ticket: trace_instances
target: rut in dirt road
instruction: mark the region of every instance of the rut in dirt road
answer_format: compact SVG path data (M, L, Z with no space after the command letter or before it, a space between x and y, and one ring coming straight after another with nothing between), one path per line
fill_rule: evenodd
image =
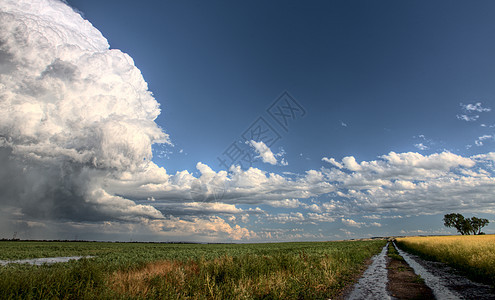
M432 290L437 299L475 299L480 300L495 299L495 290L489 286L484 284L474 282L461 275L455 270L442 263L438 262L427 261L399 249L394 243L395 247L408 264L414 269L415 273L421 276L425 282Z
M380 300L391 299L387 290L387 283L388 279L386 266L387 262L386 258L388 243L387 243L380 253L372 258L372 262L371 264L356 284L347 299L351 300L366 299L375 299Z
M459 275L458 272L442 263L427 261L401 250L393 243L394 247L416 274L421 276L428 287L431 288L436 299L442 300L447 299L476 299L478 300L495 299L495 290L487 285L473 282L463 276ZM387 287L388 280L387 257L387 244L380 253L372 258L372 262L352 290L347 299L351 300L364 299L396 299L391 297Z
M449 299L462 299L460 295L453 291L447 288L440 278L437 277L430 273L417 262L408 255L408 254L401 250L393 243L394 247L397 249L398 253L402 256L409 266L413 268L415 273L421 276L424 280L427 285L431 288L435 296L438 300Z

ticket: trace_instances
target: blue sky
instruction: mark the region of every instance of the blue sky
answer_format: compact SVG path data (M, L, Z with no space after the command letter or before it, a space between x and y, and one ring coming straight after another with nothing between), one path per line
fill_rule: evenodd
M482 114L478 122L461 122L455 115L462 114L460 103L480 103L489 108L493 103L494 52L495 42L489 36L495 30L491 12L495 5L486 1L474 3L463 1L421 1L413 2L379 1L371 4L366 1L316 1L306 4L295 1L256 1L247 3L219 1L186 1L179 3L164 1L150 1L145 4L131 1L69 1L109 39L110 47L120 49L132 56L162 108L162 113L156 121L170 134L174 145L168 159L153 158L156 162L174 171L193 168L198 160L218 169L216 157L268 107L286 89L307 111L305 118L292 124L290 130L274 147L284 147L290 165L286 169L299 172L318 167L322 156L341 157L351 155L364 161L391 152L418 151L414 144L425 143L416 137L423 134L431 145L421 153L428 154L446 150L467 155L485 152L490 145L466 149L478 136L493 133L490 128L480 128L480 123L489 123L494 119L488 114ZM311 160L300 159L300 153Z
M197 179L203 175L198 163L211 169L221 182L220 195L186 199L177 191L196 196L193 185L181 186L177 175L170 181L177 185L172 194L156 186L146 190L141 180L136 191L110 177L104 178L109 194L156 208L165 219L159 234L134 221L126 224L149 240L208 240L265 241L275 237L279 240L318 240L363 237L381 235L454 233L442 227L442 215L453 211L494 219L492 193L495 189L492 154L494 143L495 76L494 3L490 1L302 1L119 1L67 0L69 4L107 38L110 49L117 49L131 56L162 111L154 121L169 137L170 144L154 143L152 161L172 177L185 170ZM253 183L252 196L234 196L244 186L241 179L234 185L234 175L253 177L244 166L237 173L221 165L218 158L236 141L251 157L259 156L250 166L272 179L281 176L288 184ZM277 134L277 142L251 145L241 137L260 118ZM287 100L297 109L284 129L268 111ZM87 238L128 239L127 233L109 230L108 235L88 234ZM231 229L202 232L192 228L214 224ZM125 223L120 217L84 225L96 228L105 222ZM298 179L306 181L309 194L304 195L302 186L292 190ZM261 157L268 145L267 155L273 154L272 163ZM470 200L448 200L449 195L460 195ZM227 172L228 181L220 180L222 170ZM400 197L397 205L385 204ZM449 177L459 181L448 186ZM236 226L250 233L243 236ZM361 166L353 167L351 156ZM419 191L420 184L432 185ZM495 232L490 224L485 232ZM53 236L71 233L54 232ZM207 189L216 185L209 181Z

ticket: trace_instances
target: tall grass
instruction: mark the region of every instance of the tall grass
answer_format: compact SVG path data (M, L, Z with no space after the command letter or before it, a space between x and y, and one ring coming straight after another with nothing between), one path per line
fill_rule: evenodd
M464 235L460 236L442 236L397 238L397 246L426 258L446 263L464 272L474 280L487 283L491 285L495 285L495 235Z
M51 253L55 247L60 255L98 255L94 258L43 266L11 265L0 267L0 298L49 298L70 299L113 298L210 299L255 299L266 298L279 299L296 298L315 299L332 298L339 294L345 286L352 282L363 266L364 261L381 250L386 241L354 241L349 242L257 244L245 245L183 245L149 244L79 243L84 251L75 249L76 245L69 244L66 252L60 249L63 243L33 243L31 252L24 247L24 255L28 257L38 256L36 252ZM20 242L8 244L0 243L0 253L6 256L4 250L12 250L22 246Z

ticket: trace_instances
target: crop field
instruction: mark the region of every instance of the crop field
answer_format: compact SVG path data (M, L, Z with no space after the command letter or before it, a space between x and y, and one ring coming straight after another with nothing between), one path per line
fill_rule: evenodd
M460 236L442 236L397 238L397 245L401 248L415 254L417 254L425 258L446 263L453 267L462 271L468 276L475 280L487 283L491 285L495 285L495 235L462 235Z
M386 241L382 240L366 241L318 242L259 244L162 244L83 242L0 242L0 260L66 256L95 256L91 258L50 265L37 266L13 264L0 267L0 292L3 298L44 298L83 299L95 298L122 299L136 298L189 299L254 299L265 298L280 299L285 298L328 299L340 294L356 277L363 270L364 262L372 256L380 252Z

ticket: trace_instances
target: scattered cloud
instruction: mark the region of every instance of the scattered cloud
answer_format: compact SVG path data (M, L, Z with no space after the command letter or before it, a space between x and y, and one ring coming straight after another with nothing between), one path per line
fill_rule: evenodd
M297 199L283 199L285 200L280 200L272 201L268 202L269 205L273 207L282 208L297 208L304 204Z
M325 175L325 179L338 186L338 190L333 193L341 199L334 203L335 207L332 211L346 214L352 212L377 212L373 215L380 215L401 212L406 212L410 214L433 213L440 213L446 210L487 210L491 191L495 191L495 181L491 175L493 171L493 154L487 154L470 157L464 157L448 152L438 153L427 156L412 152L406 153L396 153L392 152L387 155L381 156L380 160L356 163L359 167L353 164L348 168L339 169L335 168L321 170ZM469 200L461 195L470 194Z
M483 112L487 112L491 111L491 108L484 108L480 102L473 104L460 104L463 110L470 111Z
M377 215L363 215L365 216L361 216L366 219L378 220L382 218L383 218L383 216Z
M351 219L346 219L342 218L341 220L344 225L352 227L360 228L364 223L360 222L357 222Z
M280 149L280 152L276 154L273 153L270 149L263 141L257 142L253 140L246 142L249 145L254 149L257 154L257 158L261 158L264 163L268 163L272 165L276 165L278 164L283 166L287 166L288 164L284 157L285 153L284 149ZM277 160L277 157L280 157L280 161Z
M353 236L354 234L354 233L346 229L342 228L338 230L342 231L347 237Z
M300 212L293 212L289 213L280 213L272 215L268 214L265 216L268 221L283 224L292 223L297 224L301 224L305 223L310 224L327 223L331 223L335 221L335 217L329 213L310 213L304 214Z
M266 217L268 221L284 224L287 223L301 223L305 221L305 218L303 214L299 212L293 212L291 213L281 213L274 215L267 215Z
M478 120L480 116L475 113L486 112L490 112L492 108L488 108L482 107L482 105L479 101L478 103L470 104L464 104L460 103L460 105L465 114L458 114L457 117L460 121L461 120L469 122L473 122Z
M320 213L322 214L316 213L308 213L307 216L308 220L318 223L322 222L326 222L330 223L335 221L335 217L331 214L327 213Z
M470 116L463 114L459 115L457 115L457 119L469 122L471 122L475 121L479 119L479 115L472 115Z
M420 150L428 150L426 149L430 148L422 143L418 143L418 144L413 145Z
M420 134L416 136L413 136L413 139L418 140L414 145L414 147L422 151L430 149L436 144L432 139L428 138L423 134Z
M233 226L229 224L223 219L219 217L213 217L206 219L198 218L194 218L190 220L186 220L175 217L171 217L170 219L152 221L149 227L154 229L159 234L166 232L172 234L176 234L182 238L185 236L208 236L211 238L219 238L237 240L243 240L256 238L256 233L238 225Z
M479 137L477 138L479 139L475 140L475 145L478 146L483 146L483 142L484 140L493 139L493 136L491 135L484 135Z
M246 143L248 143L254 149L258 155L258 158L261 158L263 162L268 163L272 165L276 165L277 164L277 160L275 156L268 146L265 145L263 141L257 142L253 140L252 140Z

